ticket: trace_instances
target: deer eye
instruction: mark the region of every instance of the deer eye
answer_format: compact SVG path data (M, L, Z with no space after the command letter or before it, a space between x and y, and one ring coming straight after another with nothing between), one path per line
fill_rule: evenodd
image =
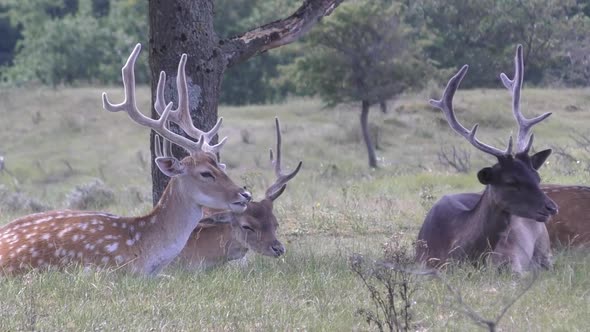
M519 189L519 184L514 180L507 180L505 183L505 185L511 188L515 189Z
M254 231L254 229L247 225L241 225L241 228L247 231L255 232Z
M207 172L207 171L205 172L201 172L200 174L203 178L214 179L215 179L215 178L211 172Z

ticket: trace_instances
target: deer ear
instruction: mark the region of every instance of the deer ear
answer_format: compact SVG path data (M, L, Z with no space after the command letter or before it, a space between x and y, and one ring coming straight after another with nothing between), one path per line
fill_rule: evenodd
M477 177L481 184L487 185L491 183L492 183L493 177L493 169L490 167L485 167L478 172Z
M156 164L163 174L169 177L172 177L184 174L186 173L186 169L184 165L179 162L176 158L172 157L159 157L154 160Z
M551 149L547 149L537 153L532 156L531 157L531 161L532 167L536 170L538 170L545 162L552 152L552 150Z

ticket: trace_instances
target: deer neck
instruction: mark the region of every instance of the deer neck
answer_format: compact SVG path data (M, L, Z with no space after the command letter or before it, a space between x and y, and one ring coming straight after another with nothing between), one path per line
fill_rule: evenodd
M506 230L509 224L511 215L500 206L494 199L491 190L488 185L482 194L480 199L475 206L469 213L463 234L463 242L460 246L465 253L475 259L479 259L482 254L495 247L499 240L501 233Z
M243 258L247 253L249 249L248 245L241 239L242 235L238 228L241 226L231 225L231 235L228 242L226 243L225 248L226 257L227 261L229 261Z
M150 214L135 221L139 226L144 225L143 236L140 232L143 227L139 227L136 235L139 239L138 247L141 253L141 259L137 262L138 268L150 275L156 274L173 260L182 250L202 216L202 206L198 204L186 193L191 192L182 188L182 183L176 178L172 178L169 183L155 208Z

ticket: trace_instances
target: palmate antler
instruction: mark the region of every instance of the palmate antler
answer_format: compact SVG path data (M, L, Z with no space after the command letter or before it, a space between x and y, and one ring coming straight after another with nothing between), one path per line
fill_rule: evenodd
M276 135L277 139L276 154L276 160L274 157L272 148L270 151L270 160L275 172L276 179L274 183L267 189L265 193L265 197L271 200L274 200L280 196L286 187L287 182L296 176L300 169L302 165L302 161L299 162L295 170L291 172L286 174L282 173L281 164L281 145L282 141L281 136L279 119L275 116Z
M515 72L514 77L511 81L504 73L499 74L503 84L510 92L512 96L512 108L513 114L519 126L517 138L517 151L520 152L528 153L532 145L534 137L532 133L527 140L529 133L533 126L550 116L552 113L548 112L536 117L527 120L522 114L520 107L520 96L524 73L523 48L521 44L517 45L515 60Z
M133 50L122 70L122 75L125 94L125 98L123 102L119 104L114 104L109 101L106 93L102 93L103 103L103 108L108 111L115 112L124 111L130 116L132 120L141 125L150 128L166 139L173 143L182 147L192 154L201 151L205 151L218 152L225 142L225 137L218 145L210 146L208 143L218 131L222 121L220 118L216 124L209 132L204 132L194 127L190 118L188 103L188 90L186 82L185 67L187 55L183 54L180 61L178 71L177 85L179 100L179 107L173 111L171 102L164 106L163 89L165 82L165 73L161 71L157 92L157 99L154 107L161 117L158 119L152 119L142 114L137 107L136 103L135 86L134 66L141 49L141 44L137 44ZM186 134L198 140L196 142L175 133L168 129L168 120L176 123L184 130Z
M188 135L192 137L200 137L202 134L205 138L203 149L216 154L226 142L227 136L220 140L218 144L210 146L209 144L220 128L223 120L224 119L220 117L214 127L207 132L203 132L194 126L190 115L188 90L185 69L187 58L186 54L183 54L179 63L177 75L178 107L170 112L169 120L175 123ZM164 89L166 81L166 74L161 70L157 86L156 95L154 106L157 113L161 116L165 107Z
M475 147L484 152L497 157L507 156L512 154L512 137L510 136L507 148L506 150L501 150L481 142L476 137L476 132L479 124L475 124L471 131L460 124L456 118L452 104L454 95L466 73L468 69L468 65L464 65L448 82L441 99L437 101L433 99L429 101L431 105L442 110L445 115L447 121L453 130L468 140ZM513 80L510 80L503 72L500 76L504 85L511 93L513 98L512 103L513 114L518 124L517 149L517 153L528 153L533 142L533 135L528 136L530 131L533 126L547 118L552 113L546 113L535 118L527 119L522 115L520 108L520 96L524 70L522 45L518 45L515 60L515 75Z
M465 128L456 118L452 104L453 97L460 83L464 77L468 69L468 65L464 65L449 81L440 100L431 99L429 102L432 106L436 107L442 110L445 116L447 121L453 130L465 138L474 146L478 149L484 152L492 155L498 157L509 155L512 153L512 137L509 138L507 149L503 151L480 141L476 138L476 133L478 128L478 124L474 125L471 131Z

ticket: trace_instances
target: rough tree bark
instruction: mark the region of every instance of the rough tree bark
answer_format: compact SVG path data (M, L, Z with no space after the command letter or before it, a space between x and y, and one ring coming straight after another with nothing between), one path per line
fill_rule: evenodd
M149 24L150 28L149 51L151 75L152 105L155 100L158 73L163 70L167 73L168 79L165 91L166 101L177 101L175 82L177 66L181 53L187 53L188 57L186 71L188 84L190 108L193 121L198 128L209 130L217 121L217 108L223 76L225 69L238 64L262 52L293 42L304 34L324 16L328 15L344 0L305 0L299 9L289 17L269 23L225 40L220 40L213 27L214 5L212 0L149 0ZM150 140L152 159L153 203L157 203L169 179L161 173L154 163L155 155L153 147L155 133L151 132ZM173 148L173 154L180 159L186 153L178 148ZM152 117L157 117L156 113L152 106Z
M375 148L371 139L371 138L368 126L368 118L370 107L370 102L362 100L361 104L361 108L362 107L360 120L363 138L367 147L368 157L369 166L373 168L377 168L377 161L376 157Z

